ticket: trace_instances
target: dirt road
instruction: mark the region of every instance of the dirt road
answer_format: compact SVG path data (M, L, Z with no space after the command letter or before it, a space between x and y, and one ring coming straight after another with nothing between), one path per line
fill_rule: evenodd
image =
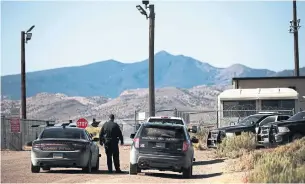
M112 183L116 182L123 183L140 183L144 182L155 183L198 183L207 182L238 183L242 182L242 173L227 173L226 169L228 165L227 161L219 159L212 159L212 151L197 151L195 154L196 158L196 162L194 163L193 174L194 175L192 179L183 179L180 173L149 171L144 171L143 173L133 176L128 174L129 164L129 147L121 147L120 149L121 165L121 169L126 172L122 174L108 174L107 172L105 156L103 149L101 149L102 156L100 164L100 171L96 173L86 174L79 169L51 169L51 171L41 171L41 173L35 174L31 173L30 168L30 151L24 151L19 152L15 151L1 151L1 183L96 183L100 182L105 183Z

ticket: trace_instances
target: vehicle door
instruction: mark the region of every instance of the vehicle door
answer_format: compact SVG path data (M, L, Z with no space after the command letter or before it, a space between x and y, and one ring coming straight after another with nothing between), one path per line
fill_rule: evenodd
M260 122L259 125L259 126L263 126L276 121L277 120L277 116L269 116L267 117Z

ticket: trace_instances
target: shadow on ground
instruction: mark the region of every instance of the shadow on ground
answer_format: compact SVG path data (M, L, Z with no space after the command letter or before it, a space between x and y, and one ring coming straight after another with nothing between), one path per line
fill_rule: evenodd
M130 173L126 171L124 171L121 173L117 173L114 171L113 173L109 173L108 170L106 170L92 171L91 173L87 173L81 170L63 170L55 169L57 170L43 171L42 172L42 173L46 173L47 175L47 173L58 174L100 174L117 175L126 175Z
M215 159L213 160L199 161L194 162L193 164L194 166L201 165L207 165L219 163L224 162L225 159Z
M163 178L176 179L183 179L181 178L185 179L182 176L182 174L178 175L180 174L176 174L160 173L145 173L146 176L150 176ZM223 174L222 172L220 173L205 174L193 175L191 179L202 179L214 177L222 175Z

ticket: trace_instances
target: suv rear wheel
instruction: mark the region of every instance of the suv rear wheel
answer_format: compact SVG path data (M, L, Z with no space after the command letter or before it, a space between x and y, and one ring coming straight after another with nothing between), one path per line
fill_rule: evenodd
M137 164L131 164L130 162L129 173L131 175L136 175L138 172L138 168Z
M32 163L31 166L31 172L34 173L39 173L40 171L40 167L38 166L34 166Z
M192 176L192 170L193 166L192 164L189 168L183 169L183 178L191 178Z

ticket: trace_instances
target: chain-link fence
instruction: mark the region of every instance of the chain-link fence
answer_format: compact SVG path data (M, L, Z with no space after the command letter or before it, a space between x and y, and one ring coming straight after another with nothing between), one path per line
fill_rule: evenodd
M23 149L23 146L37 138L37 137L40 133L42 130L42 128L34 128L31 126L36 125L45 125L49 122L52 123L56 123L54 122L46 121L42 120L21 119L11 118L3 116L1 116L1 150L5 149L14 150L18 151Z

